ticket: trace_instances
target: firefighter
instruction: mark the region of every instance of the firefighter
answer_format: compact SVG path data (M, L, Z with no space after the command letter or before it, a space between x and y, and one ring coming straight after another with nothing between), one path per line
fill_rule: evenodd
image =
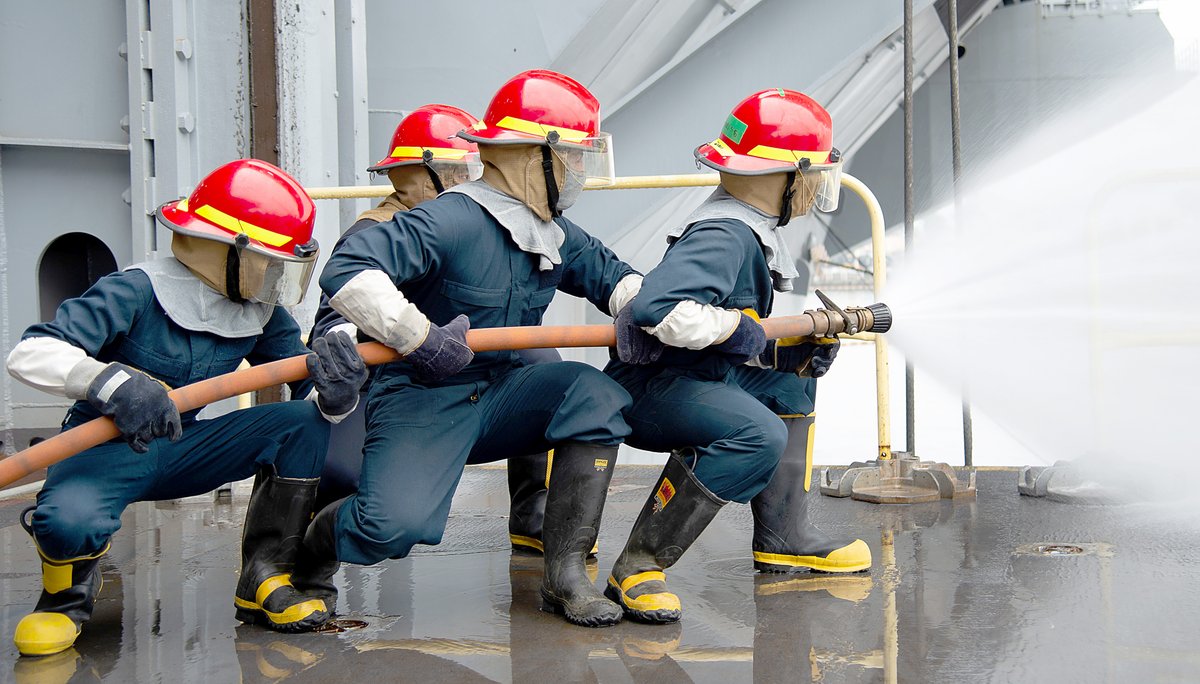
M243 533L242 566L234 597L237 618L286 632L305 631L321 625L331 612L321 599L299 593L288 580L299 541L309 523L330 425L353 410L367 372L349 336L336 332L316 341L307 362L315 388L310 399L259 406L200 421L193 410L180 415L166 391L234 370L244 358L254 365L306 353L297 324L283 307L300 302L316 262L318 247L312 236L314 205L302 188L282 170L259 160L238 160L210 172L188 198L161 206L156 220L172 231L172 257L141 263L101 278L80 297L63 302L52 321L29 327L6 361L10 374L33 387L76 400L63 421L66 430L101 416L112 417L122 436L51 466L35 506L22 513L21 523L32 536L42 563L43 590L34 611L20 620L13 639L23 656L58 654L73 645L103 583L98 567L129 503L191 496L257 474Z
M541 593L544 608L564 614L573 623L594 626L614 624L622 618L621 609L603 596L586 575L585 558L594 543L619 444L630 431L622 415L630 400L628 393L592 366L571 362L528 364L512 351L473 353L464 340L469 327L538 325L557 289L587 299L605 314L619 310L636 292L641 277L598 241L562 215L578 197L589 172L612 175L610 138L599 130L599 101L579 83L553 71L533 70L516 75L496 92L482 120L459 134L477 145L484 168L482 179L453 187L437 198L350 237L331 258L320 279L332 307L367 334L405 355L405 359L380 367L369 389L363 470L358 492L321 510L306 536L303 566L318 576L333 574L339 561L367 564L406 556L414 544L439 544L463 465L555 449L542 532L545 570Z
M696 148L696 161L720 172L720 187L669 236L662 262L646 276L639 295L617 315L618 357L605 370L635 397L627 418L633 432L627 442L642 449L672 452L607 582L606 593L634 619L661 623L677 621L682 613L679 598L668 591L664 571L676 562L728 501L751 503L755 521L753 548L756 569L764 571L858 572L871 566L870 550L862 540L832 539L809 523L806 493L810 486L814 378L826 373L838 350L838 340L798 338L767 342L757 317L770 315L775 292L789 292L797 273L782 232L791 220L815 207L825 212L836 209L840 179L840 154L832 145L831 117L819 104L799 92L773 88L754 94L735 107L716 140Z
M428 104L415 109L403 118L394 130L388 155L366 170L372 173L386 173L394 189L377 207L363 212L333 247L335 254L347 238L366 228L388 220L397 212L407 211L463 182L476 180L483 174L477 144L457 136L458 132L474 125L478 119L462 109L445 104ZM514 551L542 553L541 535L551 454L543 451L522 457L509 459L508 480L511 502L509 521L509 536ZM331 428L330 445L318 491L317 508L357 492L362 468L362 450L366 432L365 390L363 400L351 415ZM353 337L358 337L357 328L329 305L329 296L322 294L309 340L317 339L331 330L343 330ZM556 350L524 350L518 353L529 363L562 361ZM331 610L337 594L336 587L323 576L308 579L329 600Z

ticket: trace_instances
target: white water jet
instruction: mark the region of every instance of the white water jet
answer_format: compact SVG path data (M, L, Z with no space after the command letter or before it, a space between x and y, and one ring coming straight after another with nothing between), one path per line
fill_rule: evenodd
M1047 128L980 177L988 180L967 189L957 210L952 205L922 217L915 250L892 269L886 302L894 308L896 324L888 338L920 368L951 388L968 387L973 405L1044 460L1075 459L1099 479L1155 499L1171 488L1175 497L1190 490L1194 444L1191 429L1200 418L1200 295L1192 292L1200 279L1200 132L1200 79L1193 78L1138 114L1063 148L1054 141L1072 138L1061 127L1086 125L1086 110Z

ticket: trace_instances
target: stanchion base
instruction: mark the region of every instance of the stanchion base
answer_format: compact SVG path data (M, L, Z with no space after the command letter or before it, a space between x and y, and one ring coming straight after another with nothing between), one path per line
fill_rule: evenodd
M922 461L902 452L894 452L894 458L853 464L839 477L835 477L828 468L821 472L820 490L823 495L841 498L847 497L872 503L909 504L949 499L974 498L976 491L974 470L969 471L967 483L960 482L954 470L948 464Z
M1019 472L1018 479L1018 492L1023 496L1042 498L1060 502L1098 505L1124 503L1130 500L1129 494L1092 478L1089 473L1068 461L1059 461L1051 466L1023 466Z

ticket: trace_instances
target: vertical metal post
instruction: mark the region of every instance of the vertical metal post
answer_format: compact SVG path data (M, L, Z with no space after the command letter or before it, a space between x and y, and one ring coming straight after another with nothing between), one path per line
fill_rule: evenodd
M154 214L155 206L155 141L152 94L154 89L150 44L150 9L148 0L126 0L126 41L123 54L127 58L129 114L124 124L128 131L130 156L130 178L129 200L132 216L131 261L138 262L149 258L157 248Z
M276 20L274 0L249 0L247 11L247 33L249 46L250 118L250 156L277 165L279 160L278 91L276 44ZM255 392L250 402L239 398L239 409L243 403L264 404L284 401L283 385L277 385Z
M368 140L367 85L365 0L335 0L336 52L338 163L339 185L367 185L369 180L365 169L370 164ZM353 224L359 213L368 207L368 203L360 199L339 201L340 226L343 230Z
M11 350L10 339L10 317L8 275L8 251L6 227L4 213L3 166L3 149L0 145L0 347L6 355ZM11 455L15 450L13 431L15 426L12 405L12 378L6 372L0 382L0 427L3 431L0 435L0 457Z
M250 70L250 156L277 165L279 161L278 106L274 0L248 0L248 30Z
M904 50L903 58L904 102L904 237L906 253L912 249L914 226L914 205L913 188L914 180L913 157L913 44L913 0L904 0L903 18L904 22L903 36ZM906 435L906 451L915 458L916 453L915 438L915 397L914 368L910 358L905 359Z
M955 203L961 221L960 183L962 170L961 165L959 69L958 58L958 19L957 0L948 0L949 30L949 65L950 81L953 187ZM962 394L962 413L964 456L964 464L969 467L973 466L973 430L972 411L967 387L964 382Z

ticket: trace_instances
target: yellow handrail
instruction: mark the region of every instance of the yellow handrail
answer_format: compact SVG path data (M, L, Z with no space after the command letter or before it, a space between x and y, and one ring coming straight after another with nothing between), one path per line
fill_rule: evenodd
M877 199L866 185L850 174L841 173L841 184L860 198L866 204L870 218L873 262L873 285L875 301L881 301L886 280L884 235L885 225L881 207ZM663 188L707 187L715 186L720 182L717 174L704 173L649 176L633 176L621 177L605 182L589 179L584 190L656 189ZM884 335L874 335L877 391L878 459L891 459L888 360L887 342ZM314 200L373 198L383 197L393 192L390 185L346 187L312 187L307 191Z

